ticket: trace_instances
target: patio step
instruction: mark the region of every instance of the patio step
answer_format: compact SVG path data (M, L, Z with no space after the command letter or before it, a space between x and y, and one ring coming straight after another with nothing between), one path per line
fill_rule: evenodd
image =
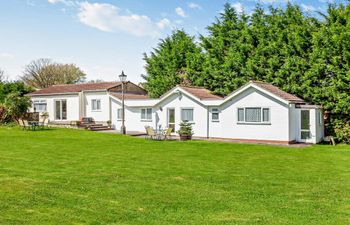
M101 126L94 126L92 127L91 125L90 130L93 131L98 131L109 130L113 130L113 129L107 126L99 125Z
M92 124L87 126L90 126L91 128L96 127L100 127L104 125L102 124Z

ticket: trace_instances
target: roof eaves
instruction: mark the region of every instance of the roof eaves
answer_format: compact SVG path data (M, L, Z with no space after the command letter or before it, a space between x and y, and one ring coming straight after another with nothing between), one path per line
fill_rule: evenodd
M63 92L61 93L39 93L41 94L29 93L24 96L43 96L58 95L66 95L77 94L80 92Z

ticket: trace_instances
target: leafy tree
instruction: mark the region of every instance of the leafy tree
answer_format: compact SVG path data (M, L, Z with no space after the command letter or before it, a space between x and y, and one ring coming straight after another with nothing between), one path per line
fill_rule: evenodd
M200 74L202 69L201 65L202 61L201 49L194 43L194 37L190 36L181 30L177 30L170 36L160 41L159 45L148 55L144 53L144 59L146 62L145 70L146 68L147 75L143 75L143 77L146 81L145 88L152 97L158 97L178 84L183 83L189 83L193 85L201 85Z
M35 88L45 88L52 85L59 84L71 84L80 82L84 81L86 75L80 68L73 64L62 64L56 63L49 59L39 59L34 61L33 61L25 67L24 74L21 78L26 84Z
M0 83L1 83L5 82L7 78L5 74L4 70L0 69Z
M344 114L350 122L350 119L350 62L350 5L345 6L341 4L338 8L333 5L329 5L328 14L324 17L325 21L317 32L314 33L313 40L313 50L310 56L310 64L311 68L307 72L303 78L303 86L304 90L307 90L307 96L311 101L324 106L326 110L334 114Z
M231 4L226 3L223 11L212 25L207 27L209 34L207 37L203 36L200 37L201 41L201 45L205 51L205 62L203 67L204 69L203 76L204 74L204 86L216 93L225 95L237 88L247 81L247 77L243 76L244 71L240 69L245 67L246 60L251 50L252 44L251 38L248 34L247 22L248 18L244 13L238 16L237 12Z
M19 93L14 92L7 95L6 99L5 97L4 105L6 110L5 115L13 120L17 121L26 113L28 109L31 105L31 102L29 97L24 97Z
M0 103L3 103L8 95L12 93L19 93L20 96L24 96L24 95L33 91L34 90L30 87L26 86L23 82L19 81L12 81L14 82L10 82L0 83Z
M8 122L13 120L17 120L22 114L27 111L28 107L30 106L30 102L28 103L29 99L26 97L22 97L26 94L31 92L33 88L27 87L23 82L17 81L12 82L8 82L0 83L0 122Z
M271 83L286 91L299 96L309 102L322 105L330 116L327 129L341 140L345 140L349 130L342 130L342 127L349 127L350 117L350 4L329 4L327 14L320 14L324 18L313 17L302 12L301 7L295 4L288 3L285 8L277 8L270 6L267 13L261 5L257 5L251 16L237 13L231 4L227 3L215 22L207 27L208 35L200 37L200 50L193 42L193 37L189 37L182 31L175 32L172 36L162 41L150 56L145 55L147 75L145 85L153 97L157 97L184 80L184 76L192 85L202 85L217 94L226 95L238 88L249 80L259 80Z

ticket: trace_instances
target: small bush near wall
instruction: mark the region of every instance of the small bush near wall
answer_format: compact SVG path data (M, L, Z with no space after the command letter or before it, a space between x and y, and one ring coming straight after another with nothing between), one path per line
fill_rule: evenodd
M338 120L336 121L334 121L334 130L336 141L339 142L350 144L350 122L345 122Z

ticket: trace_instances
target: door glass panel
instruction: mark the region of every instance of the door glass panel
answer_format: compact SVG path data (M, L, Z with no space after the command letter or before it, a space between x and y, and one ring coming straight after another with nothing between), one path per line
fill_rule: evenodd
M302 140L304 140L309 139L311 135L310 134L310 111L308 110L302 110L301 113L301 131L300 136Z
M60 114L61 110L61 102L59 101L55 101L55 118L56 120L60 120L61 118L61 112Z
M62 100L62 104L61 102L62 106L62 120L66 120L67 118L67 104L66 100Z
M172 128L172 132L175 132L175 110L173 109L168 109L168 127L171 128Z
M308 110L302 110L301 113L301 129L304 130L309 130L310 118L310 114Z
M301 131L301 139L303 140L311 138L310 137L310 131Z

